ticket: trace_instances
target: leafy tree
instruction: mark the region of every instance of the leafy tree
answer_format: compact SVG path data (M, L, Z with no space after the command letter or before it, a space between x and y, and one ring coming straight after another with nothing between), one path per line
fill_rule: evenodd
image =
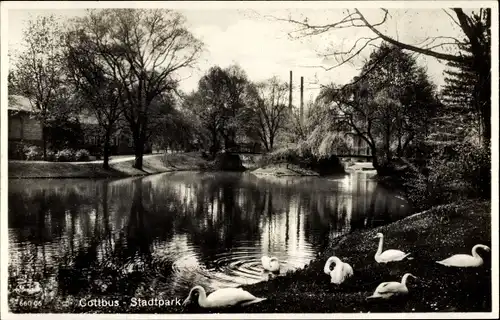
M103 10L89 10L87 15L79 20L79 25L93 46L105 63L108 74L112 73L124 93L118 96L123 107L123 114L130 128L134 144L135 161L134 168L142 169L144 148L150 131L152 109L156 98L166 92L174 91L177 87L179 80L176 76L179 70L193 66L201 52L203 44L188 31L185 25L185 18L179 13L171 10L161 9L105 9Z
M188 96L185 102L187 108L196 114L205 130L209 141L209 151L213 155L224 147L226 149L230 149L238 145L239 141L243 140L252 133L250 129L252 117L250 105L255 97L250 83L244 71L238 66L233 66L223 69L218 66L213 66L207 72L199 81L197 91Z
M47 157L47 132L46 128L53 111L56 101L61 90L64 90L65 82L64 78L65 72L62 61L62 55L61 22L53 15L39 17L33 20L29 20L27 27L23 32L24 44L24 48L19 54L15 55L13 64L14 68L10 76L10 88L11 92L16 92L28 98L42 127L43 155L45 160Z
M418 67L414 59L397 47L385 44L372 53L369 60L362 69L360 77L355 77L352 84L342 87L334 86L324 89L321 96L327 103L331 103L337 120L338 129L344 131L346 126L351 129L345 133L363 139L369 147L374 158L374 166L378 171L391 162L394 150L398 156L402 156L410 143L417 139L422 139L427 135L429 127L429 120L433 115L436 109L435 89L422 68Z

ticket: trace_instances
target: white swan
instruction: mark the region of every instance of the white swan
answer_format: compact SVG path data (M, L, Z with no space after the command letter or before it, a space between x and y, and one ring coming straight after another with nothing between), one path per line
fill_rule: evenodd
M274 257L263 256L261 259L262 264L264 269L271 272L278 272L280 268L280 266L278 258Z
M378 249L375 255L375 260L379 263L386 263L396 261L400 261L407 257L411 253L405 253L399 250L390 249L383 252L382 253L383 247L383 239L384 237L382 233L377 233L377 235L373 238L379 238L379 244Z
M200 286L194 286L191 290L188 296L183 303L183 306L187 305L198 294L198 303L200 307L205 308L218 308L234 306L239 305L245 306L251 304L260 302L265 300L268 298L258 298L254 296L250 293L240 288L225 288L219 289L206 296L206 292L204 288Z
M353 275L353 270L351 266L347 263L341 261L338 257L332 256L327 261L324 267L324 273L331 276L331 283L340 284ZM333 270L330 269L332 263L335 263L335 266Z
M377 298L386 299L390 298L395 295L403 295L408 293L408 289L406 285L407 278L410 276L416 279L418 278L410 273L406 273L402 278L402 282L384 282L379 285L371 296L367 297L367 299L372 299Z
M457 254L450 257L446 259L439 261L435 261L439 264L449 267L478 267L483 265L483 260L478 254L476 249L481 248L486 251L490 251L490 249L487 245L477 244L472 249L472 255L462 254Z

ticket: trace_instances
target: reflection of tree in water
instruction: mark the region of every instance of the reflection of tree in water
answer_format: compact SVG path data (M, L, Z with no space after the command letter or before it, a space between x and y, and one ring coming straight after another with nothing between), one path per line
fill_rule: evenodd
M377 225L381 220L388 219L399 209L398 204L387 198L387 192L378 185L372 193L358 187L343 193L323 181L311 180L289 183L276 183L241 174L186 174L176 176L143 178L70 184L56 188L22 188L14 193L9 190L9 235L19 243L28 243L30 249L16 249L10 260L18 259L9 269L9 284L14 283L21 272L43 285L57 279L53 286L63 294L91 294L95 296L111 293L128 296L136 294L141 287L153 287L156 280L167 282L174 261L180 257L170 252L163 254L158 252L179 240L196 251L197 260L209 267L219 253L228 251L237 246L258 245L264 232L274 248L288 247L290 243L306 242L320 250L341 232ZM184 234L188 240L186 244L179 236Z

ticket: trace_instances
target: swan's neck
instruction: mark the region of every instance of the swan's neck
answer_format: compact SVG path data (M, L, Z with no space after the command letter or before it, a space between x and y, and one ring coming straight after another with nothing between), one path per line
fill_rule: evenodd
M204 289L200 289L199 292L198 302L199 306L204 307L206 307L207 303L207 299L205 290Z
M335 258L329 258L326 263L324 268L324 272L328 274L331 272L331 268L330 268L332 263L335 262Z
M404 286L406 286L406 283L409 276L409 274L405 274L402 279L401 284Z
M380 237L379 242L378 249L376 253L376 255L380 255L382 253L383 247L383 237Z
M475 245L472 249L472 256L477 259L481 259L481 258L477 252L477 249L481 247L480 245Z

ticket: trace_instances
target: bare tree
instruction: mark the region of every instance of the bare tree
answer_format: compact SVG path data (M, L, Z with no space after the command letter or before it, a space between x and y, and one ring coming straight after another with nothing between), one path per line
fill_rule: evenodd
M150 122L151 108L156 97L165 92L175 90L179 81L178 71L193 66L202 50L202 43L191 34L185 27L185 18L180 14L174 11L163 9L106 9L102 10L89 10L88 15L80 20L80 25L106 63L108 69L112 71L116 80L120 81L124 94L120 95L122 104L124 108L123 114L131 129L134 145L135 160L134 167L142 170L144 149L146 144Z
M23 31L25 48L19 54L15 56L13 73L11 73L11 88L15 87L15 91L23 95L28 98L42 126L43 156L45 161L47 154L47 134L46 130L47 122L55 105L58 98L58 92L64 89L64 79L65 71L62 62L62 55L61 26L59 21L54 15L39 17L34 20L29 20L27 28Z
M287 102L288 84L280 82L278 78L274 77L273 78L255 85L257 96L254 106L255 114L258 126L258 134L267 151L272 151L274 147L278 133L285 127L288 114L292 111L288 109Z
M477 82L474 89L474 100L481 117L483 143L488 146L491 136L491 38L490 34L491 24L491 8L481 8L478 13L466 14L461 8L443 9L452 22L461 29L464 35L463 39L438 35L434 37L430 37L418 44L410 44L402 42L380 31L380 27L383 27L391 16L389 10L380 8L382 15L380 20L371 23L359 9L345 10L342 18L334 22L323 24L315 24L306 19L302 20L291 18L274 18L291 23L298 27L289 34L293 38L299 38L324 34L347 28L366 28L372 31L374 37L359 37L352 47L346 50L338 49L332 49L322 55L326 58L335 58L338 63L331 67L325 69L330 70L350 62L367 48L381 40L385 41L402 49L448 61L471 65L477 74ZM469 45L472 55L463 55L460 49ZM439 49L455 47L456 54L447 53Z

